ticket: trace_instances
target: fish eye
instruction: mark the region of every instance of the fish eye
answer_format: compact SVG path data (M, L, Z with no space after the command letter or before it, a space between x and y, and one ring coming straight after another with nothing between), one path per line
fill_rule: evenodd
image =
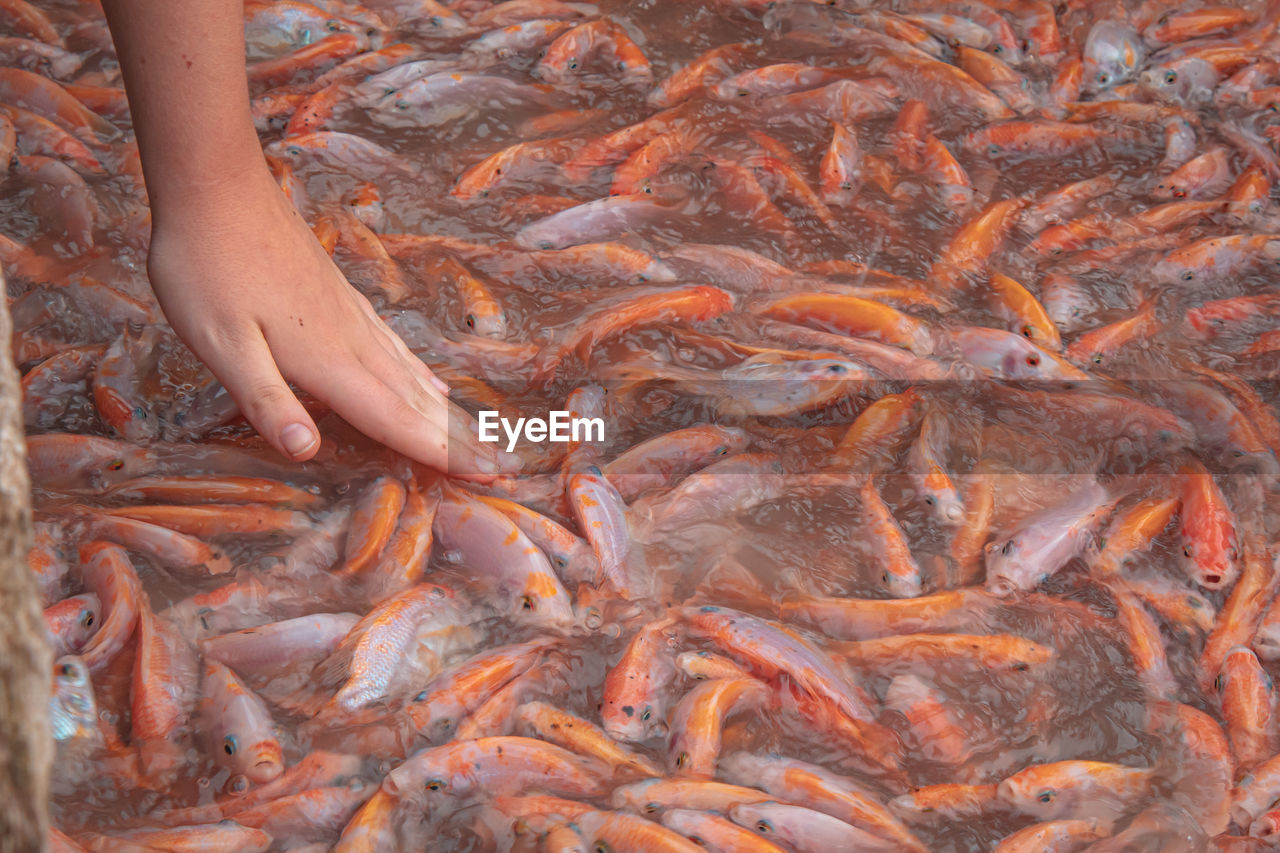
M988 154L992 155L996 155L1000 153L1001 147L994 143L988 144Z
M1006 556L1010 554L1012 550L1014 544L1013 540L1008 540L1001 549L1001 553Z
M330 20L326 22L326 29L331 32L336 32L342 29L341 24L336 20Z
M766 819L761 819L756 822L754 827L757 832L764 833L771 833L774 829L772 822Z
M1182 551L1183 549L1184 556L1190 558L1194 556L1194 550L1193 546L1189 545L1184 545Z
M1103 361L1103 357L1101 353L1095 353L1092 358L1093 363L1100 365Z
M690 762L690 755L686 752L681 752L676 759L676 767L682 769Z
M1013 671L1018 672L1024 672L1029 671L1030 667L1026 662L1016 662L1012 667Z
M998 56L1002 55L1004 53L1004 49L1002 45L997 44L992 47L992 53Z
M1191 281L1194 277L1194 273L1190 270L1184 270L1179 277L1183 281Z
M437 792L445 790L448 784L442 779L431 779L424 784L427 791Z
M569 561L564 555L554 555L552 558L555 567L562 570L568 567Z
M661 806L658 802L649 802L643 807L643 811L648 814L653 814L660 810Z
M1186 191L1182 189L1177 189L1172 192L1172 195L1174 198L1181 199L1186 197Z
M1026 357L1025 361L1028 366L1034 367L1039 366L1040 362L1039 356L1035 354L1031 354Z
M86 611L80 621L80 623L83 627L90 628L95 624L95 614L91 611Z
M1038 802L1047 804L1053 801L1055 797L1055 792L1051 790L1046 790L1041 792L1036 798Z
M240 774L232 777L228 782L227 787L227 792L233 794L244 794L250 789L250 782L246 775Z
M225 754L229 756L234 756L238 749L238 742L234 735L227 735L223 741L222 748Z
M107 468L112 471L118 471L122 469L125 464L123 459L115 459L108 463Z
M578 67L578 59L573 59L568 62L567 67L571 70L576 70Z
M197 613L201 626L207 630L211 630L211 628L208 617L213 613L212 608L201 608Z
M521 609L528 611L533 611L535 608L533 600L530 596L522 596L521 601Z
M1174 70L1169 70L1165 72L1163 79L1166 84L1172 84L1176 82L1177 78L1177 74Z
M1224 674L1219 673L1214 682L1214 687L1219 693L1224 689L1226 681Z
M1025 337L1029 339L1033 337L1034 332L1034 328L1029 325L1024 325L1021 329L1021 334Z
M924 497L924 501L928 506L932 507L936 505L936 500L932 495Z
M1105 85L1110 82L1110 76L1108 72L1104 71L1100 71L1097 76L1097 82L1100 84Z
M652 715L652 708L647 706L645 710L641 717L642 721L647 721L651 719Z
M302 147L295 145L289 146L284 149L288 155L293 156L298 156L302 154Z
M714 456L724 456L730 451L726 444L716 447L712 454Z
M612 848L610 846L605 840L597 840L593 846L593 853L611 853Z
M883 574L882 572L882 582L887 584L889 581L889 576L888 572L884 572Z
M468 313L464 319L464 323L471 329L475 329L476 325L476 319L474 313Z

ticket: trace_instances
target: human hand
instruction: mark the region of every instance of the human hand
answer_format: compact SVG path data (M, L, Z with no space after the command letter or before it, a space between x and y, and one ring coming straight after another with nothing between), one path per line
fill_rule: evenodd
M222 175L155 210L148 270L155 293L172 328L221 381L256 430L284 455L299 462L312 458L321 445L314 422L286 383L290 382L318 398L364 434L417 461L456 475L484 479L519 469L518 458L479 442L470 416L447 400L447 386L417 359L348 282L262 164L253 163L239 175Z

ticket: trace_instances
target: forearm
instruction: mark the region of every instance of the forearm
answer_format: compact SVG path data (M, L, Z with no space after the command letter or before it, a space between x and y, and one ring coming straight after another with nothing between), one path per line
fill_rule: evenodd
M225 194L238 193L240 184L266 170L250 112L245 62L243 0L103 0L125 81L153 213L158 219Z

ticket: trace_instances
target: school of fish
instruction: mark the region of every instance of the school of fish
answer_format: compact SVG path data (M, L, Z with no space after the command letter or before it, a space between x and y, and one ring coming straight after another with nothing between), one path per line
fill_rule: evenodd
M521 475L467 482L406 462L308 401L326 438L317 460L290 466L250 430L227 394L165 324L144 277L150 218L125 97L101 8L92 0L0 0L0 149L9 182L0 204L0 249L22 383L36 522L31 558L57 659L49 710L57 740L51 848L58 851L990 851L1255 851L1280 846L1280 512L1280 386L1280 1L1201 6L1164 0L708 0L704 3L549 0L245 0L245 33L253 111L272 172L346 275L470 414L600 419L604 434L515 443Z

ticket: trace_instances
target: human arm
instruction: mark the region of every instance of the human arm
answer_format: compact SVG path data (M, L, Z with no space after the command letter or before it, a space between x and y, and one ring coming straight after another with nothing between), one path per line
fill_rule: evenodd
M465 413L447 403L446 388L378 317L366 299L351 287L274 180L263 157L249 109L241 0L103 0L127 89L152 211L152 236L148 267L152 286L172 328L228 389L250 423L280 452L299 462L313 457L320 446L319 430L289 387L288 381L316 396L363 433L416 460L456 474L490 476L500 471L494 447L479 442Z

